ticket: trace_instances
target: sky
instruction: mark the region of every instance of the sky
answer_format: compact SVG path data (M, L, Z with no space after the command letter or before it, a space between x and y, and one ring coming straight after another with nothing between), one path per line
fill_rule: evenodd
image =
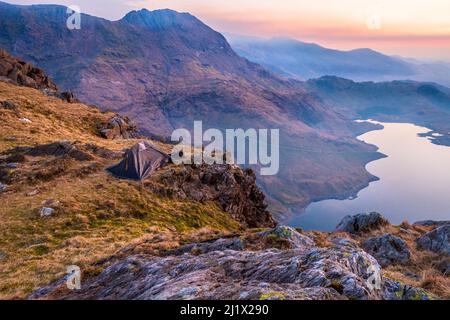
M112 20L118 20L129 11L142 8L153 9L168 8L183 12L190 12L217 31L231 34L257 36L267 38L277 36L289 37L308 42L314 42L327 47L345 50L359 48L371 48L387 54L419 59L450 61L450 0L220 0L106 0L5 0L10 3L21 4L53 3L79 6L83 12Z

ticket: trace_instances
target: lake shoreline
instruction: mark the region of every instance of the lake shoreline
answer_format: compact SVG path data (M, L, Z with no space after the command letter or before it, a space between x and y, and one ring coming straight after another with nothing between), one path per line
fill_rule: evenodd
M329 219L336 220L338 216L375 211L390 212L393 220L403 216L406 220L410 217L424 220L428 218L433 219L444 217L448 212L447 200L441 195L447 186L447 182L441 172L446 172L448 154L446 150L438 147L446 147L432 142L440 136L434 130L414 124L408 123L385 122L381 123L374 121L373 123L383 125L383 129L371 130L357 137L362 142L377 147L378 157L366 163L365 169L372 178L349 191L337 196L315 199L304 207L294 207L292 215L281 221L295 227L316 226L314 229L327 230L331 228ZM439 181L438 186L429 187L435 194L428 195L424 187L434 183L434 181ZM390 158L388 162L377 162L385 158ZM370 134L380 130L385 132L381 134ZM436 168L441 168L441 171L434 172L436 162ZM412 199L421 203L411 204ZM317 226L321 224L326 225L325 229ZM406 213L409 207L411 214ZM379 182L373 186L372 182ZM430 200L425 202L424 198ZM404 205L400 202L404 200Z

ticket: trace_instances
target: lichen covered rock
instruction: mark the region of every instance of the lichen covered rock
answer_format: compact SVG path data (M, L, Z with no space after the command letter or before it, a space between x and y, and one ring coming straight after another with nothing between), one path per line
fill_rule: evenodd
M336 231L348 232L349 233L356 233L365 232L378 229L383 226L390 224L380 213L373 212L369 214L360 214L352 216L347 216L343 218L336 228Z
M433 252L448 255L450 255L450 224L445 224L427 233L421 237L416 240L419 249L432 251Z
M432 300L436 298L431 295L421 288L417 288L407 285L402 284L399 282L390 279L386 279L383 283L383 299L386 300Z
M385 235L378 237L371 238L365 241L362 246L364 250L373 256L377 259L381 266L386 267L390 265L399 264L403 264L409 261L411 254L409 249L405 241L398 237L394 236L390 234L385 234Z
M310 248L314 245L314 241L309 237L301 234L294 229L290 227L284 226L279 226L274 229L258 233L259 236L263 238L278 239L286 242L289 248L291 249Z
M225 249L221 251L216 242L216 250L202 254L187 253L163 257L145 256L131 256L108 267L98 276L85 283L81 291L61 293L61 281L34 294L32 298L51 298L55 294L58 298L95 299L260 299L264 298L293 299L382 299L382 290L370 285L369 280L381 269L375 259L360 249L352 249L339 247L327 248L312 248L306 251L297 249L285 250L240 251Z

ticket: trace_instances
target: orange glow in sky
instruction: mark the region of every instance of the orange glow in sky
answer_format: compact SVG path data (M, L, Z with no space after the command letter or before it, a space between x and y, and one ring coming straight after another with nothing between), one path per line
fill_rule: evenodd
M144 8L153 9L168 8L193 14L218 31L232 34L251 35L264 37L281 36L292 37L302 41L313 42L333 48L348 49L367 47L387 53L419 58L440 59L450 61L450 0L220 0L58 0L5 0L12 3L25 4L49 2L68 5L78 5L84 12L110 19L119 19L130 10Z
M323 45L343 49L351 49L359 47L368 47L389 53L415 57L450 60L450 0L279 0L228 0L224 1L210 0L153 0L151 1L131 1L139 7L144 6L151 9L167 7L193 13L217 30L225 32L266 37L279 36L289 36L304 41L316 42Z

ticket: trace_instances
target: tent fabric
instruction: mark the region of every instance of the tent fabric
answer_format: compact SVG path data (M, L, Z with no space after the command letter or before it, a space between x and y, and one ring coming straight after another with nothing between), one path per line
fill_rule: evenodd
M170 162L170 156L159 150L148 142L144 141L137 144L127 151L123 160L118 164L107 169L112 174L120 178L136 180L143 180L147 178L156 170L166 165Z

